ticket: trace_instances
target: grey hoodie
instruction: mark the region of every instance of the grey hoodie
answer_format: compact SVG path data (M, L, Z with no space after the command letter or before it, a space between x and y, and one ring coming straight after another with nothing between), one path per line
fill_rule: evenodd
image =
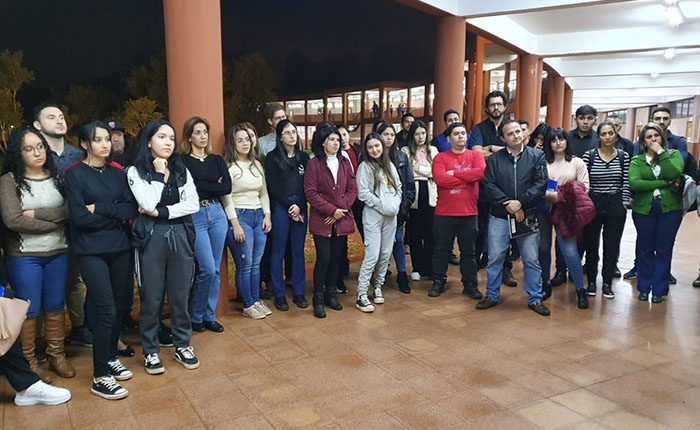
M358 199L365 203L365 210L373 210L384 216L396 216L400 210L402 193L401 182L397 170L391 162L390 167L397 188L396 190L388 186L388 181L383 180L378 190L375 192L374 174L369 162L363 161L359 166L357 171L356 180L358 188ZM379 173L383 177L384 173Z

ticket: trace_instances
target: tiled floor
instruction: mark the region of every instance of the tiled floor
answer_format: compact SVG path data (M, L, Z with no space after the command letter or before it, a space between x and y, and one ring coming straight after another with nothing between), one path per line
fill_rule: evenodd
M685 219L676 244L673 273L680 279L666 302L654 306L637 301L631 284L619 281L614 287L617 295L613 301L595 297L589 310L577 310L571 285L556 288L551 302L552 316L546 319L527 309L523 289L503 287L503 304L486 311L475 311L475 302L461 295L456 268L452 266L450 288L442 298L427 298L428 282L413 283L413 294L401 295L392 283L385 288L386 302L373 314L362 314L354 308L352 294L341 297L346 309L323 320L314 319L310 309L276 313L261 322L240 317L238 304L231 304L231 315L221 318L226 332L196 334L192 343L203 364L197 371L186 371L173 360L171 348L162 351L167 371L163 376L146 376L140 357L123 360L136 374L126 385L130 391L129 398L114 403L90 395L91 356L88 349L68 349L79 377L57 383L72 389L73 399L62 406L19 408L11 403L13 392L2 379L2 422L5 429L122 428L126 429L201 428L238 429L336 428L347 429L650 429L700 429L700 291L689 286L697 274L698 256L695 235L700 233L700 220L692 213ZM630 221L624 239L620 265L623 270L632 266L634 231ZM516 278L521 279L520 263L516 263Z

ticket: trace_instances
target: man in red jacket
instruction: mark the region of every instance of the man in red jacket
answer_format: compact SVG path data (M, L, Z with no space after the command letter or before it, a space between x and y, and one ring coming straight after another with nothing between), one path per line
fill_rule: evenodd
M478 183L483 178L485 166L485 158L478 152L466 149L467 133L464 124L457 122L450 125L444 133L451 146L450 150L438 154L433 161L432 172L438 191L437 204L434 215L433 233L435 246L433 257L433 284L427 295L431 297L439 297L444 291L447 278L448 259L456 236L460 251L460 268L464 294L476 300L483 298L477 287L477 269L475 255L475 243L478 230L477 221L477 203L479 191Z

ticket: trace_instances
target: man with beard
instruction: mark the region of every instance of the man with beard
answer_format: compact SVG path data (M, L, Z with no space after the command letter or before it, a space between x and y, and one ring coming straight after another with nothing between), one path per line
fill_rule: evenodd
M69 144L65 140L67 126L64 115L60 108L56 105L47 103L37 106L33 112L33 125L45 138L50 148L51 155L56 168L62 173L73 164L82 161L85 157L85 153ZM74 253L69 252L69 270L66 288L66 302L72 327L69 340L87 347L92 347L92 335L85 325L85 313L84 309L85 297L85 287L80 278L77 262Z
M481 153L487 160L492 155L505 147L498 135L498 129L503 121L506 105L507 96L501 91L492 91L485 97L484 106L487 118L475 126L468 141L468 148ZM480 190L478 207L479 217L478 221L479 231L477 237L476 250L478 268L485 268L488 261L488 250L486 246L489 211L489 205L482 186ZM508 286L516 287L517 283L512 274L512 261L507 257L504 262L502 283Z

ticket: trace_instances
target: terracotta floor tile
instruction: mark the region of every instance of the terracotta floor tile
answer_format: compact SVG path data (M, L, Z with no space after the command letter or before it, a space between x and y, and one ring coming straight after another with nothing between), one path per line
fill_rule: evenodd
M41 430L49 428L54 429L69 429L80 424L78 421L72 422L67 405L47 406L18 407L11 401L4 410L4 420L1 427L5 429L22 429ZM37 419L40 415L41 419ZM87 425L92 423L84 423Z
M453 379L442 374L430 373L425 373L402 381L412 388L418 393L427 398L436 402L440 399L453 396L465 390L466 386L458 382Z
M162 429L169 429L192 428L203 424L195 410L191 406L187 405L186 406L169 409L158 409L144 414L134 415L137 422L137 428L145 430L150 430L155 428Z
M249 416L236 418L230 420L224 421L210 425L209 429L216 430L243 429L268 430L274 430L272 424L261 415L258 414Z
M389 343L378 343L360 342L351 346L351 349L361 355L366 359L372 362L378 362L385 361L405 356L406 354Z
M464 389L456 393L434 401L434 403L447 407L450 410L458 417L465 421L494 414L505 410L505 408L488 398L474 391L468 389Z
M480 417L477 417L466 421L463 428L467 429L490 430L502 430L506 429L515 430L530 430L539 429L541 428L522 416L514 412L505 410L496 413Z
M318 409L308 405L296 405L288 408L278 410L269 415L269 418L276 429L288 429L311 428L321 428L326 425L334 423L324 417Z
M506 407L514 407L526 404L541 399L541 397L534 391L510 381L505 381L496 385L475 387L474 390L487 397L499 404Z
M576 389L578 386L571 382L564 379L543 371L536 370L527 373L523 376L513 377L513 381L536 392L543 397L548 397Z
M363 417L340 422L341 428L349 430L403 430L408 429L400 421L390 415L386 412L382 412Z
M240 393L229 393L218 397L212 398L205 400L196 400L191 403L196 412L204 424L210 426L217 423L233 420L245 416L259 414L259 410L247 397Z
M382 362L376 364L397 380L404 380L412 377L434 372L432 368L424 364L415 358L409 356Z
M551 430L571 426L585 420L585 417L570 410L563 406L546 399L541 401L527 405L518 409L518 413L535 424L545 429Z
M618 409L618 405L604 398L583 389L577 390L551 397L550 400L558 403L580 414L590 418L600 416Z
M669 428L664 425L644 416L627 411L618 411L604 417L600 421L601 423L610 428L618 430L627 430L631 429L638 430L668 430Z
M616 353L620 358L640 365L646 367L653 367L660 364L664 364L673 361L669 358L641 348L633 348L625 351L621 351Z
M447 426L462 422L449 408L439 404L435 404L429 401L420 403L411 405L401 408L389 410L388 413L397 419L408 428L424 430L431 429L441 429Z
M580 359L598 354L600 353L596 348L590 347L586 345L579 342L568 342L562 344L556 345L549 348L548 349L566 357L573 359Z
M636 372L644 369L644 367L636 363L622 359L613 352L583 358L577 361L577 362L606 376L611 377L616 377Z
M678 361L655 367L654 370L665 375L669 376L674 379L689 384L700 385L700 366L698 366L698 358L692 358Z
M437 349L438 345L428 340L421 338L414 338L398 343L400 347L411 353L421 353Z
M286 361L293 361L308 357L310 356L301 348L293 344L287 344L287 345L266 349L259 352L259 355L263 357L269 364L274 364Z
M547 370L548 372L582 386L586 386L606 380L607 376L598 371L578 362L569 362L550 366Z

